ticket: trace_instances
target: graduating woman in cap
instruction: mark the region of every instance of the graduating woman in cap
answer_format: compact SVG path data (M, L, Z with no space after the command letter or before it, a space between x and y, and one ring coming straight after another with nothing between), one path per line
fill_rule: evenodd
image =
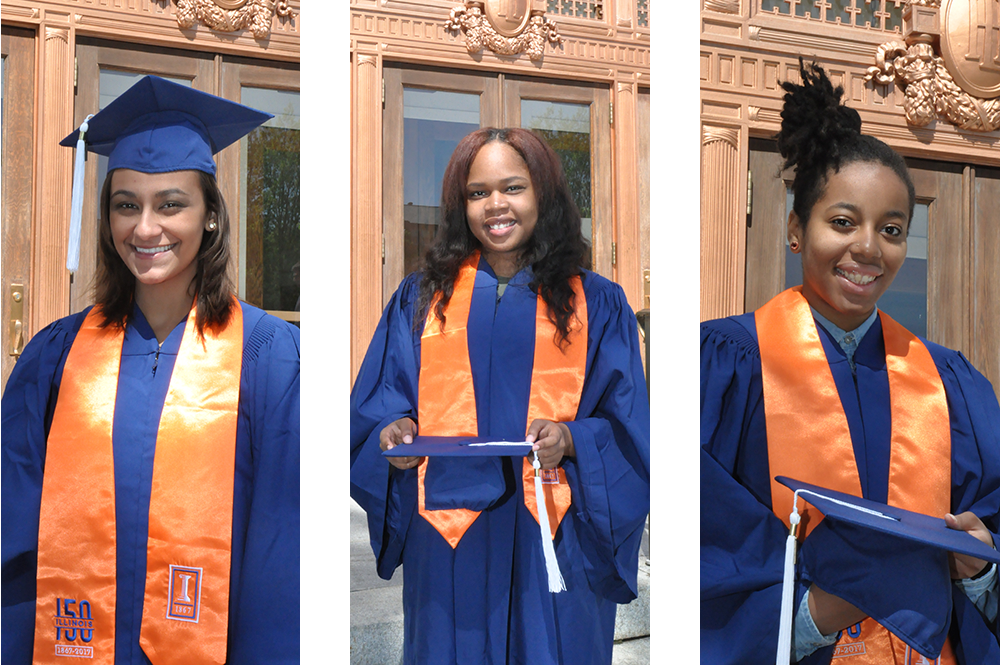
M535 134L516 129L480 129L460 141L443 176L442 226L423 270L406 278L385 309L353 389L351 399L351 495L366 511L379 575L386 579L403 566L404 663L611 663L616 606L636 598L638 550L649 503L649 411L635 319L619 286L585 269L590 252L557 155ZM541 464L550 528L541 535L531 462L519 457L385 457L382 451L409 443L418 435L486 436L497 440L533 442ZM552 593L542 538L551 541L566 590Z
M791 251L802 255L803 284L781 294L757 311L702 324L701 417L701 650L704 663L776 663L784 549L792 503L792 492L772 479L779 475L932 516L993 546L1000 506L1000 408L990 383L960 354L913 335L875 306L901 267L916 194L903 159L882 142L860 133L860 115L840 103L842 88L834 88L821 67L802 68L803 85L787 83L778 147L788 166L795 166L794 200L787 231ZM946 552L830 520L813 510L797 529L801 545L795 577L791 661L803 663L961 663L999 663L996 566L968 556Z
M3 394L2 467L3 664L65 662L66 656L103 664L298 663L299 345L298 329L236 299L227 277L230 255L230 221L216 181L213 155L269 118L267 114L154 77L145 77L64 141L109 156L108 175L102 190L98 269L94 287L96 306L48 325L27 344Z

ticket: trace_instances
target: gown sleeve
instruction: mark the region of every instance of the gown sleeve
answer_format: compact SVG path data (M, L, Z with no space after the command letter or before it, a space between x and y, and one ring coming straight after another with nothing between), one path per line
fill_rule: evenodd
M991 384L962 354L925 341L934 359L946 391L952 428L952 513L957 514L967 511L974 512L992 533L995 546L1000 546L1000 407ZM958 631L956 654L964 663L1000 662L1000 619L987 621L964 593L956 589L954 593L953 623Z
M377 573L384 579L389 579L400 562L402 548L416 502L415 497L400 497L399 492L406 491L407 483L391 483L396 470L380 455L379 438L381 430L389 424L403 417L417 418L419 332L413 328L413 312L419 291L419 276L414 273L406 278L386 307L378 324L351 392L351 451L350 455L351 497L366 511L372 548L377 560Z
M638 551L649 507L650 416L646 384L641 364L637 322L619 285L589 273L584 280L588 313L588 343L587 374L576 421L567 423L572 435L576 456L562 462L572 493L573 510L576 515L581 548L587 560L586 569L591 588L599 594L619 603L626 603L637 597Z
M15 665L32 663L35 615L37 544L40 503L48 426L54 409L63 367L70 348L85 315L81 313L52 323L34 336L24 349L7 383L2 400L2 506L2 642L2 663Z
M241 417L250 434L252 476L245 542L238 577L231 581L238 599L231 625L229 661L232 665L299 663L299 585L300 499L299 490L300 448L300 350L298 329L272 316L263 316L245 338L241 384Z
M701 655L704 663L762 663L774 661L778 637L778 613L780 609L784 543L788 531L771 510L764 431L759 349L747 330L733 318L703 323L701 335L701 523ZM805 589L796 591L796 608ZM758 457L763 446L763 469Z
M782 548L787 531L770 509L769 482L758 347L746 328L753 324L736 317L702 325L701 590L702 657L712 662L768 662L774 658L781 584ZM872 537L871 533L852 533L852 527L825 519L804 543L799 557L795 607L812 580L822 581L821 586L868 611L909 643L939 649L948 628L960 663L1000 662L995 622L986 622L964 594L950 591L945 556ZM952 512L975 511L995 534L998 509L997 488L1000 471L997 431L1000 415L992 388L960 355L929 343L948 396L952 442ZM833 648L828 646L803 659L802 663L829 663ZM927 609L929 620L900 609L909 607ZM908 584L905 578L925 580L921 585Z

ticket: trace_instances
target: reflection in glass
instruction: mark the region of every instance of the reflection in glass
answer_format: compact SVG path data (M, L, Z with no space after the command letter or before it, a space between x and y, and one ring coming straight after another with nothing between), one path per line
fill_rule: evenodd
M908 234L906 260L891 285L876 305L914 334L925 337L927 332L927 257L929 208L928 204L918 202L915 207ZM802 283L801 256L792 253L785 239L785 289ZM792 211L793 197L790 187L786 191L786 211Z
M299 181L300 128L298 92L242 87L240 103L273 114L273 118L241 140L241 243L240 260L241 290L246 300L295 323L299 309L300 240Z
M434 241L440 220L441 188L445 169L459 141L480 126L480 98L478 94L448 92L403 87L403 184L404 274L419 270L424 255Z
M521 100L521 126L533 131L544 139L560 158L572 194L582 219L584 237L592 243L591 150L591 129L590 106L586 104L576 104L529 100Z

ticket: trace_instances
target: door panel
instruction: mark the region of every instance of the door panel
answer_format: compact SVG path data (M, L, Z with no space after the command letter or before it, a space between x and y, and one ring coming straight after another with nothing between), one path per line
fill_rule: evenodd
M404 68L386 67L384 71L385 97L383 116L383 306L407 273L418 269L424 253L433 241L439 220L442 174L457 143L466 135L478 127L500 126L499 79L494 77Z
M74 112L74 124L78 127L88 115L96 113L144 75L153 74L182 83L189 82L196 89L215 94L214 62L211 56L144 46L81 41L77 46L78 78ZM100 214L99 195L107 168L107 158L91 154L87 159L83 208L79 268L72 281L70 313L81 311L93 302L91 291L96 269L97 243Z
M583 220L585 234L592 243L592 269L610 279L613 275L612 241L614 236L612 206L612 189L610 115L610 90L604 87L548 83L509 77L504 82L505 125L523 127L539 133L559 155Z
M299 111L299 72L296 65L260 62L241 58L226 58L222 65L222 96L270 113L276 116L219 154L219 182L227 203L231 222L232 246L239 259L232 267L240 297L278 317L299 325L300 230L299 189L300 116Z
M34 49L35 35L33 31L2 26L2 112L2 214L2 315L2 348L0 352L3 387L13 369L17 355L34 331L28 328L30 297L31 230L33 194ZM11 316L20 308L20 317ZM20 285L21 289L14 291L14 285Z
M592 219L593 269L609 278L613 276L610 104L610 91L607 87L559 84L501 75L482 75L398 66L384 67L385 100L383 111L383 305L408 273L418 269L424 252L432 244L438 223L441 177L457 142L476 127L526 127L540 133L560 155L586 226Z
M1000 259L1000 179L1000 169L976 167L974 171L974 196L972 234L974 277L972 284L973 344L968 356L973 363L990 380L996 393L1000 396Z
M928 339L967 353L972 347L968 284L970 275L969 226L964 220L963 171L969 168L959 165L919 160L908 160L916 191L917 202L908 242L907 260L890 289L879 302L879 307ZM787 219L793 201L790 189L793 172L780 172L782 161L772 141L751 138L749 162L752 185L752 205L747 234L745 311L753 311L784 289L801 283L801 259L788 249L786 239Z

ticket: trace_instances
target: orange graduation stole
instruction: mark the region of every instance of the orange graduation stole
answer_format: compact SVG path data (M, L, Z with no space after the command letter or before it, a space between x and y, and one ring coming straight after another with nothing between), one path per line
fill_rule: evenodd
M440 436L478 436L478 427L474 388L468 348L467 326L480 252L474 252L463 264L456 279L452 296L445 308L446 326L433 314L437 297L430 306L421 340L421 364L418 392L418 420L421 434ZM537 298L535 329L535 348L526 429L535 418L565 423L576 418L584 380L587 346L587 318L586 299L579 276L570 279L575 295L575 316L570 325L569 344L560 349L555 340L556 327L548 318L548 308L541 296ZM431 510L425 508L424 480L428 462L426 458L418 467L418 511L455 549L466 531L479 515L479 511L464 509ZM560 522L571 504L570 488L562 468L542 471L548 517L553 540ZM522 469L526 507L538 521L538 513L534 490L534 470L526 457Z
M154 665L226 662L236 430L243 339L241 307L236 303L226 329L198 338L194 306L189 314L161 416L155 449L147 549L147 572L140 643ZM113 665L115 653L116 559L115 495L112 430L124 331L114 326L100 327L103 317L96 306L86 317L68 355L47 443L39 526L34 663L64 663L60 656L83 657L95 665Z
M798 286L781 293L754 313L760 349L773 512L788 526L794 492L773 479L781 475L861 497L861 487L848 424L812 313ZM918 338L880 311L889 381L892 430L888 492L888 504L939 517L950 511L951 477L950 423L945 391L932 357ZM847 658L846 664L919 662L908 646L871 618L844 632L835 649L834 658ZM799 537L804 539L823 518L813 507L800 505ZM946 641L939 663L954 663L950 643Z

